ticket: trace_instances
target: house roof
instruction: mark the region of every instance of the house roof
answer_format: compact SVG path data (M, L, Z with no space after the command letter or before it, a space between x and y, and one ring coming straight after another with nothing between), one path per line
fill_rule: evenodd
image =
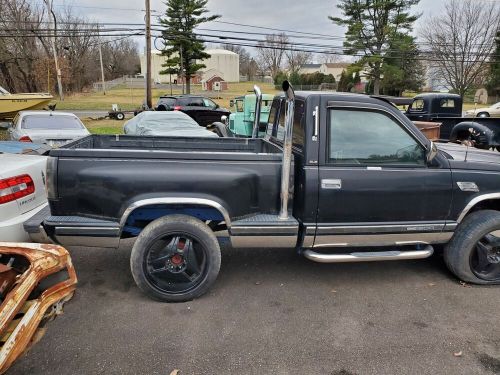
M304 64L300 67L303 68L318 68L318 70L321 66L321 64Z
M351 64L347 63L325 63L324 65L328 68L346 68Z

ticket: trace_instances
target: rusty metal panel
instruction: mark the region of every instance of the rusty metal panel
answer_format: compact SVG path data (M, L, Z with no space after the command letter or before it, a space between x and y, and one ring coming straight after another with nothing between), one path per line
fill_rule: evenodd
M67 250L60 246L43 244L5 243L0 242L0 298L2 299L0 307L0 374L4 373L20 355L41 338L45 329L45 323L61 313L63 304L73 296L77 281L76 274Z

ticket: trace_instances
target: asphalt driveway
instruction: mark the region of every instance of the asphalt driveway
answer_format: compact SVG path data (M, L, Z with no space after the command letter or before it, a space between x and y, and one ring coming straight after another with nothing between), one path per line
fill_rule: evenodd
M222 268L216 285L208 295L189 303L163 304L149 300L138 291L129 272L128 258L130 247L117 250L72 248L71 252L79 278L77 294L65 308L65 313L49 325L47 334L31 351L14 365L8 374L155 374L168 375L176 368L180 374L321 374L341 375L360 374L500 374L500 287L479 287L462 285L448 273L439 256L418 261L329 265L313 263L296 255L293 251L275 250L224 250Z

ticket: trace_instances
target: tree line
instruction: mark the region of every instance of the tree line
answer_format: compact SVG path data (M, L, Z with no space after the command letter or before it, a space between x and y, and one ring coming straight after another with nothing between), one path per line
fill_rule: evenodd
M0 85L12 92L56 91L56 75L51 40L54 30L45 7L26 0L0 0ZM100 37L98 25L74 13L71 8L65 8L60 11L54 11L56 19L56 52L58 56L64 91L69 92L79 92L91 86L93 82L100 80L99 46L101 46L104 65L105 79L113 79L121 76L138 72L140 64L136 44L129 39L112 40Z

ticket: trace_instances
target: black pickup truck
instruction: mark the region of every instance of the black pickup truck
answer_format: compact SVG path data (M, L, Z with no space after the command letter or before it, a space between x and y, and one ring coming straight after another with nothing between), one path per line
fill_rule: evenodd
M413 121L438 122L442 124L440 130L442 139L454 142L459 142L470 141L475 147L485 149L495 149L500 151L500 118L486 116L486 112L466 111L466 117L463 117L463 102L461 97L455 94L441 93L429 93L417 95L409 101L409 105L408 109L404 114Z
M284 82L285 94L275 98L271 108L266 138L260 139L194 139L93 135L52 151L48 159L47 182L51 214L40 227L56 242L65 245L117 247L121 239L137 237L131 254L131 271L138 286L151 297L165 301L185 301L202 295L216 279L221 263L219 238L229 239L233 247L256 248L295 248L308 259L323 263L420 259L433 255L433 245L445 245L444 258L449 268L458 278L471 283L494 284L500 281L500 154L453 144L435 144L424 137L406 116L385 100L354 94L299 92L295 95L290 85Z

